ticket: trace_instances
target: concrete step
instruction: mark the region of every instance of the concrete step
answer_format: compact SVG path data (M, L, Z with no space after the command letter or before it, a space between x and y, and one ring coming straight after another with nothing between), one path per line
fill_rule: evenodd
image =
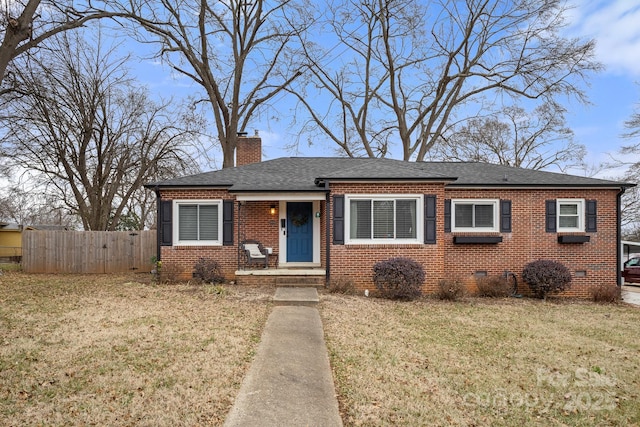
M273 300L274 304L278 306L314 306L318 304L319 300L318 294L316 289L312 287L277 287Z
M302 287L323 288L325 285L325 276L277 276L276 279L276 286L281 287Z

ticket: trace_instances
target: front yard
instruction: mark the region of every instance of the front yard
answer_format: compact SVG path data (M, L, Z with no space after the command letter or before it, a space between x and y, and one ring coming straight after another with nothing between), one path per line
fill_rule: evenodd
M261 332L270 310L269 297L273 290L245 288L241 293L226 287L226 294L218 295L221 288L149 284L147 276L113 276L27 275L19 273L5 273L0 280L0 425L12 426L33 425L111 425L188 426L221 424L232 404L258 344Z
M640 425L640 308L623 305L596 305L589 302L546 302L528 299L472 299L455 303L430 300L407 303L397 303L384 300L327 295L322 303L321 312L343 418L345 425L467 426L562 425L579 426L608 425Z
M345 425L460 425L464 426L505 425L640 425L640 308L623 305L595 305L590 303L548 302L526 299L473 299L452 303L427 300L405 304L370 298L323 294L320 307L338 395ZM153 285L145 275L114 276L27 275L11 272L0 277L0 425L221 425L232 404L256 350L271 304L272 288L177 285Z

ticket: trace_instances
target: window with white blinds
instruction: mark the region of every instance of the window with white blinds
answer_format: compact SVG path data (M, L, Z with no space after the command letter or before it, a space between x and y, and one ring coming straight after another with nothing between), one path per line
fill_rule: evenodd
M188 245L214 245L221 244L221 201L186 201L175 201L174 205L177 210L177 215L173 216L177 219L175 226L177 229L177 244Z
M584 199L557 199L557 230L567 232L584 231L584 206L585 202Z
M498 206L499 200L495 199L481 199L477 200L463 199L453 200L451 204L452 208L452 219L453 217L452 231L480 231L484 232L491 231L499 231L499 222L498 218L499 212Z
M348 241L353 243L376 242L386 241L393 242L415 242L418 238L420 220L417 216L422 214L418 201L420 197L370 197L350 196L348 200Z

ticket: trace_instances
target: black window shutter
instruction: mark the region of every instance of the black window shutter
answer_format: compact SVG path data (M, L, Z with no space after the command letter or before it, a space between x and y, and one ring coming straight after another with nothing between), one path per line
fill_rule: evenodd
M505 232L507 233L512 231L512 227L511 200L500 200L500 232Z
M445 199L444 214L444 231L447 232L451 232L451 199Z
M597 232L597 200L586 200L586 223L585 232Z
M425 213L425 238L424 240L425 244L436 244L436 199L437 201L436 195L425 195L425 203L424 207Z
M159 221L160 243L161 246L172 246L172 214L173 210L172 200L164 200L160 202L159 217Z
M234 200L223 200L223 246L232 246L234 243Z
M546 200L546 232L556 232L556 225L557 221L556 216L556 200Z
M344 222L345 206L344 207L345 201L343 195L334 195L333 198L333 245L344 245L344 230L345 226Z

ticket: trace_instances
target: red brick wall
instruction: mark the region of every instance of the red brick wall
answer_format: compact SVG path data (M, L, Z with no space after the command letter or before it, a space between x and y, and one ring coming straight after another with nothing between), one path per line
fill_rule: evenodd
M240 166L255 163L261 162L262 158L262 152L261 137L251 137L241 136L237 138L236 155L236 166Z
M589 297L591 288L599 284L615 285L617 276L616 259L616 190L486 190L480 191L448 189L446 193L446 198L478 198L509 199L512 203L512 233L494 233L502 236L503 241L497 244L477 245L462 245L453 243L453 236L466 233L446 233L444 238L446 247L445 270L447 275L453 277L470 278L478 270L487 271L488 275L500 275L506 270L516 273L519 283L519 292L528 293L528 286L521 281L522 268L528 263L540 259L551 259L561 262L570 269L573 278L572 287L565 295L572 296ZM597 199L597 232L589 233L560 233L561 234L581 234L590 236L590 241L582 244L560 244L557 239L558 233L545 233L545 200L560 198ZM575 271L586 271L586 277L575 277Z
M372 189L371 185L353 184L332 184L332 194L385 193L437 194L437 245L331 245L331 279L346 278L352 281L359 290L375 289L372 279L372 267L378 261L398 256L407 256L423 264L426 272L426 280L423 289L426 294L435 291L439 279L456 277L469 281L477 271L486 271L488 275L501 275L506 269L517 274L521 292L528 293L528 289L521 279L522 268L529 262L540 259L552 259L562 262L571 270L573 278L572 289L563 294L568 296L589 297L591 287L602 283L614 286L616 282L616 190L464 190L446 189L440 184L386 184ZM453 237L464 233L444 233L444 198L478 198L507 199L512 201L512 233L492 233L503 237L503 242L496 244L453 244ZM557 239L558 233L545 233L545 200L559 198L598 199L597 233L577 233L590 235L590 242L582 244L558 244ZM575 277L575 271L586 271L586 277Z
M279 251L279 227L278 223L279 213L279 206L278 202L258 201L253 202L247 201L240 208L240 216L237 216L240 226L240 231L241 239L248 239L260 241L266 247L272 247L275 251ZM275 214L271 216L270 209L271 206L275 206L276 210Z
M529 262L540 259L552 259L562 262L571 270L573 277L572 289L564 294L570 296L589 297L591 287L600 284L615 285L617 276L616 253L616 190L610 190L467 190L445 189L443 184L347 184L333 183L332 194L433 194L437 196L437 244L395 245L331 245L331 259L330 274L332 279L343 278L351 280L359 290L375 289L372 280L372 267L376 262L398 256L409 257L423 264L427 273L423 290L427 293L435 291L439 278L457 277L468 280L478 271L486 271L488 275L498 275L508 270L517 274L522 294L529 291L521 279L522 268ZM210 257L221 262L227 279L233 279L238 266L237 261L238 227L241 223L242 238L255 239L279 252L278 232L279 204L271 202L245 202L239 215L237 201L234 210L234 246L161 247L161 258L164 265L173 264L184 268L183 278L190 279L193 266L199 257ZM503 241L497 244L467 245L453 244L453 237L465 233L444 233L444 202L445 198L478 198L507 199L512 201L512 233L494 233L503 237ZM583 244L558 244L557 233L545 233L545 199L580 198L598 200L597 232L588 233L591 241ZM226 190L196 190L166 190L161 193L163 199L213 199L234 200ZM321 202L321 263L326 267L326 216L332 212ZM575 277L575 271L586 271L586 277ZM276 205L276 214L272 216L269 211L271 205ZM333 237L333 224L331 220L330 227L330 243Z
M239 206L238 201L234 203L234 246L161 246L161 258L163 265L169 268L173 266L183 269L181 278L186 280L192 277L193 267L199 257L207 257L218 261L222 266L225 277L229 280L235 279L235 272L238 268L238 240L251 239L259 241L266 247L272 247L275 253L279 253L279 203L275 201L247 201ZM160 193L163 200L206 200L210 199L235 200L234 196L230 194L225 190L165 190ZM326 260L324 248L326 226L321 219L321 262L324 267ZM321 208L322 218L325 218L325 202L321 202ZM272 216L270 211L271 206L275 206L275 212Z
M372 280L372 269L374 264L380 261L399 256L408 257L420 263L424 266L426 274L426 281L423 288L425 292L433 292L438 281L444 274L444 237L442 215L444 208L444 189L443 184L427 184L423 183L411 184L341 184L331 183L331 195L356 194L432 194L437 196L437 244L409 244L397 245L385 244L331 245L330 274L331 280L340 279L350 280L360 290L376 290ZM331 226L331 242L333 238L333 220Z
M224 276L228 279L233 279L237 266L237 246L233 246L160 246L160 257L163 264L163 268L177 268L182 269L181 279L189 280L192 276L193 268L195 264L200 257L212 258L221 264ZM206 200L210 199L235 200L226 190L196 189L191 190L163 190L161 194L162 200ZM234 243L237 243L238 219L237 203L235 203L234 214ZM174 235L172 239L176 240L177 236Z

